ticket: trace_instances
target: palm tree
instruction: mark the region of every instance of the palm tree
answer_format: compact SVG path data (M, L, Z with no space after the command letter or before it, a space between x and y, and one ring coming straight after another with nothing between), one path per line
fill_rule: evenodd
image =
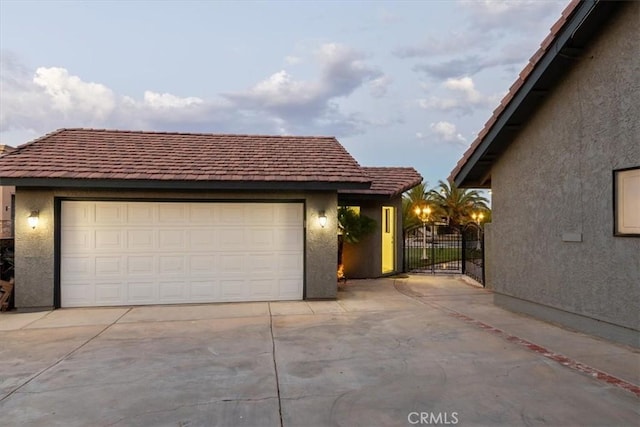
M452 182L445 182L440 180L438 186L428 192L428 199L431 200L440 207L442 216L446 219L451 228L459 230L461 225L465 224L472 220L471 216L474 212L481 211L485 211L485 217L490 210L487 204L489 201L476 190L460 189Z
M421 222L414 212L414 209L419 206L421 207L424 205L429 203L428 191L426 187L427 183L421 183L411 189L403 194L402 201L403 229L407 229L420 224Z

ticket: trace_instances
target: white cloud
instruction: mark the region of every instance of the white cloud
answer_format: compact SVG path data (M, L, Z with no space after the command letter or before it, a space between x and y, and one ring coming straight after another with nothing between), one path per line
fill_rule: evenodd
M447 79L441 86L448 91L449 95L442 97L434 96L424 99L418 99L418 105L422 108L430 110L448 111L457 110L463 113L470 113L477 108L489 108L494 105L499 97L495 95L485 96L477 90L471 77L463 77L458 79L454 78Z
M393 54L400 58L406 58L429 57L439 55L450 55L469 51L476 47L484 45L491 41L492 35L486 32L479 32L457 29L445 35L440 34L436 35L428 35L421 41L415 44L406 46L399 47L393 50Z
M388 75L384 75L370 81L370 91L371 95L375 98L380 98L387 94L388 88L392 82L392 78Z
M319 69L318 78L307 80L299 80L285 70L280 70L244 91L222 94L237 110L253 115L257 114L267 117L276 117L282 121L282 127L295 131L302 129L317 129L336 128L343 132L356 132L361 120L341 114L335 103L335 99L347 97L360 87L371 84L372 94L383 95L388 83L384 78L379 81L375 80L384 76L379 71L366 63L364 54L341 44L333 43L326 43L319 46L314 53L314 59Z
M551 13L556 13L562 6L566 5L567 0L484 0L480 1L476 0L464 0L460 4L468 15L472 26L484 31L499 28L503 29L507 28L524 33L538 26L540 22Z
M338 106L336 101L362 87L368 88L372 94L382 95L390 81L366 63L364 54L339 44L323 44L314 53L319 75L315 79L297 80L285 70L281 70L256 83L244 92L225 94L211 100L190 96L185 97L166 92L147 90L139 97L128 94L118 94L104 84L87 81L62 67L41 67L34 71L29 70L15 57L4 51L0 52L0 130L4 136L9 132L29 132L39 134L63 127L83 127L239 133L319 134L352 135L374 125L357 114L344 114Z
M445 121L440 121L435 123L431 123L430 126L432 133L436 135L439 139L446 142L450 142L463 145L468 141L464 138L462 134L457 131L456 126L452 123Z
M286 56L284 60L286 65L294 65L298 64L302 62L302 58L301 58L297 56L289 55L291 56Z
M468 77L464 77L459 79L451 78L447 79L444 84L444 87L455 91L459 91L465 94L466 100L472 103L478 103L482 99L481 95L475 88L472 78Z
M183 123L205 122L215 122L223 116L214 112L224 113L229 108L219 104L207 103L201 99L193 97L181 97L168 93L158 93L146 90L141 101L129 96L118 95L104 84L85 81L62 67L40 67L34 73L30 72L14 57L3 52L0 63L0 132L23 131L27 130L42 133L63 127L86 127L135 128L156 129Z
M183 98L167 93L162 93L162 94L150 91L144 91L144 104L155 109L177 109L201 105L205 103L202 99L195 97L189 97Z
M448 78L458 78L464 76L471 76L490 68L499 67L510 67L524 63L530 55L530 52L523 50L521 44L513 44L502 47L499 52L487 52L482 55L473 55L459 56L449 59L441 61L433 61L416 65L413 70L426 73L429 76L436 79L444 80Z
M66 114L72 113L99 120L108 117L115 107L115 98L113 92L102 84L82 81L79 77L70 75L66 69L54 67L49 68L39 67L36 72L32 82L48 96L52 108Z

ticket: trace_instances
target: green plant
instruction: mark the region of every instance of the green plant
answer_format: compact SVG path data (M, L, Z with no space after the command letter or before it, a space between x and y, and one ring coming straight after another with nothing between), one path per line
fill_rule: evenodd
M375 231L378 223L373 219L361 214L354 209L346 206L342 206L338 208L338 226L339 230L338 241L338 272L339 276L343 265L343 254L344 242L351 244L357 244L365 236Z
M377 222L373 219L357 212L353 209L342 205L338 210L338 220L340 233L341 233L345 242L352 244L356 244L365 236L376 230Z

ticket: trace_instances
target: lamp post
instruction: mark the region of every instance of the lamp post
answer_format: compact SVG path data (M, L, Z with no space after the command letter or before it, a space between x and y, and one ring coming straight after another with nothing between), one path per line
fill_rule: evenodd
M426 225L429 220L431 212L431 207L427 205L422 207L418 206L414 209L415 213L422 222L422 232L423 236L422 237L423 242L422 243L422 259L424 260L428 259L426 253Z
M475 213L472 213L472 218L475 223L476 223L477 227L477 249L480 250L480 235L481 223L484 216L482 212L478 213L473 212Z

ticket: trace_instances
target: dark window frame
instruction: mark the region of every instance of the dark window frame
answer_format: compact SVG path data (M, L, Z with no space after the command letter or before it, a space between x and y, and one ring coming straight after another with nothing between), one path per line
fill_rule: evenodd
M640 166L631 167L613 170L613 234L617 237L633 237L640 238L640 232L634 232L632 233L620 231L620 225L618 220L618 216L620 208L619 204L624 203L624 199L620 193L620 189L618 184L621 177L625 172L636 171L640 170Z

